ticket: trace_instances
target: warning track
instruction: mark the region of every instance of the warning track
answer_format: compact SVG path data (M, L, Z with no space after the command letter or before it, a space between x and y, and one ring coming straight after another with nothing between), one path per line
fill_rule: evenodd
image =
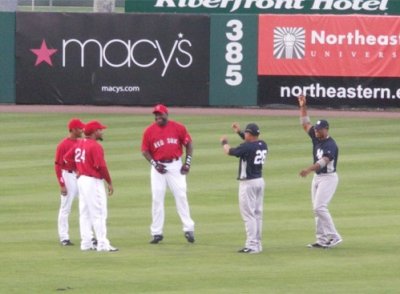
M152 112L152 107L107 106L95 106L73 105L0 105L0 113L81 113L126 114L148 114ZM204 108L196 107L168 107L171 114L194 115L226 115L247 116L251 115L260 116L298 116L299 112L297 108L289 109L255 108L214 108L208 107ZM308 112L310 116L329 117L352 117L357 118L361 117L372 118L400 118L400 109L388 110L326 110L309 108Z

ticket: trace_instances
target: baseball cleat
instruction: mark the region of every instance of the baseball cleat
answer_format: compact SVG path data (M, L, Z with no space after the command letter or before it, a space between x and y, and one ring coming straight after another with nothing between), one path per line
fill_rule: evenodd
M105 247L99 248L98 246L97 251L99 252L103 251L104 252L115 252L119 251L119 249L114 247L110 245Z
M327 244L321 244L317 242L316 243L308 244L307 247L310 248L316 248L323 249L328 248Z
M245 247L243 248L239 250L238 249L238 253L254 254L261 253L258 251L254 250L250 248Z
M93 251L91 250L96 251L96 247L94 246L90 246L88 247L81 247L81 251Z
M335 238L337 239L332 239L328 242L327 246L328 248L332 248L336 246L342 242L344 240L340 238Z
M74 245L70 240L66 239L67 240L63 240L60 242L62 246L73 246Z
M96 238L92 238L91 241L93 246L96 247L98 243L98 242Z
M108 252L115 252L119 251L119 249L115 247L110 246L108 249Z
M191 231L186 231L184 235L188 242L190 243L194 243L195 241L194 237L194 233Z
M150 244L157 244L161 241L163 240L163 235L154 235L152 241L151 239Z

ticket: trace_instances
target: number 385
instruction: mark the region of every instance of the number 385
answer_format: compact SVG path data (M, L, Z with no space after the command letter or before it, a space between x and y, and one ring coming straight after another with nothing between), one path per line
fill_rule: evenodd
M241 63L243 59L243 55L242 51L243 49L242 45L239 41L243 38L243 25L241 21L236 19L234 19L227 22L226 26L232 30L231 32L227 32L226 36L229 41L226 46L226 51L225 58L228 63L226 73L226 83L231 86L237 86L241 84L243 80L241 69L242 69L240 62Z

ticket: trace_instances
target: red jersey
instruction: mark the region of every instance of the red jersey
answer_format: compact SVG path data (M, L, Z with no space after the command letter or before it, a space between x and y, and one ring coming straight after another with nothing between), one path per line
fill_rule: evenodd
M181 157L183 152L182 147L187 145L188 143L192 141L191 137L184 125L174 121L169 120L165 126L160 126L155 122L148 127L146 129L143 134L141 150L149 152L154 160L169 160Z
M104 157L104 153L103 148L96 140L88 138L84 138L86 139L79 140L77 145L72 149L68 152L64 158L68 162L75 162L79 175L83 175L92 177L100 179L105 179L109 183L111 183L111 179L109 175L106 163Z
M59 184L62 187L66 186L62 177L62 169L70 171L75 171L76 167L74 162L65 162L64 159L65 154L71 149L75 147L78 141L77 139L72 139L68 137L62 140L61 140L57 147L55 157L55 170Z

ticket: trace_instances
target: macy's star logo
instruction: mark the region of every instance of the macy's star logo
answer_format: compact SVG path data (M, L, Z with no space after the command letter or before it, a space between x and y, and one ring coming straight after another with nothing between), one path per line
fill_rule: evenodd
M53 66L52 61L50 57L58 51L57 49L49 49L44 39L42 41L41 47L38 49L30 49L30 51L31 51L37 56L35 66L37 66L43 62L45 62L51 66Z

